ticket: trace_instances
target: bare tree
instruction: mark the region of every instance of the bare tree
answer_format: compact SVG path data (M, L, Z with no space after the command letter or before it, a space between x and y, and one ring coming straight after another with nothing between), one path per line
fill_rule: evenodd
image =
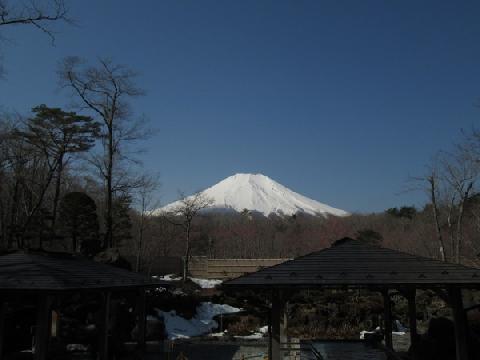
M92 162L99 172L105 184L105 246L114 248L112 207L115 193L115 172L118 168L119 163L126 158L124 146L127 142L137 140L146 134L140 130L141 121L132 120L132 115L130 109L129 100L142 95L143 91L134 84L136 73L124 66L115 64L109 59L99 59L99 66L85 66L84 61L77 57L68 57L62 63L59 70L60 81L62 85L71 89L73 93L80 101L79 107L89 110L99 117L103 125L102 139L104 150L103 156L92 158Z
M158 176L148 175L143 175L141 185L136 190L136 198L139 208L139 221L137 234L135 244L135 254L136 258L135 265L135 271L139 272L141 265L141 257L146 247L145 240L145 234L151 225L153 216L152 211L157 207L158 203L154 199L154 192L159 188L160 184L158 180Z
M450 185L455 197L451 197L458 199L456 204L457 212L455 228L455 244L453 247L455 262L460 263L460 259L463 240L463 222L466 204L472 194L475 185L479 175L479 169L478 162L468 146L463 145L459 145L454 153L450 154L444 158L443 163L446 182Z
M64 0L42 1L44 2L32 1L15 1L15 5L11 5L10 1L4 0L0 0L0 26L15 25L31 25L48 34L53 40L54 36L52 30L48 27L48 23L60 20L66 21L70 21L67 16L68 11Z
M37 214L44 204L44 199L54 174L55 162L40 150L28 142L26 137L21 134L26 129L23 125L23 119L17 118L10 126L6 137L3 142L5 152L4 155L6 160L4 168L6 173L6 177L2 184L5 188L4 206L6 214L4 221L4 225L8 230L6 237L10 247L15 237L19 248L24 246L24 236L30 223ZM36 220L40 220L43 216L39 216Z
M441 260L446 262L447 258L445 244L442 228L443 226L441 218L443 208L442 204L443 194L440 193L443 189L443 185L441 171L441 166L439 166L439 153L433 159L427 169L426 173L423 175L418 177L414 177L411 179L414 184L413 190L419 190L424 191L427 196L431 210L431 216L432 214L434 224L438 250Z
M442 261L446 261L445 247L440 222L440 213L438 201L439 181L438 171L434 165L430 170L428 175L425 178L428 185L428 192L430 199L432 209L432 213L435 225L436 234L437 238L440 257Z
M197 216L200 211L211 206L213 203L213 199L207 198L200 192L186 198L181 192L180 194L180 199L177 206L172 209L165 215L169 222L182 228L184 233L185 239L184 266L183 264L183 281L186 281L189 270L189 263L191 255L191 234L193 221Z
M15 0L13 3L6 0L0 0L0 29L13 26L31 26L39 30L45 34L51 39L52 43L55 41L55 34L50 25L55 22L62 21L71 23L73 21L68 18L68 10L64 0L24 1ZM2 73L1 54L0 52L0 74Z

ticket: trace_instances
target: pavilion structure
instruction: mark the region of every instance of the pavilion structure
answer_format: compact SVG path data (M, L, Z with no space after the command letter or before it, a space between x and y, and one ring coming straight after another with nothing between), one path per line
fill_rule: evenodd
M286 322L285 306L288 299L288 294L301 289L366 289L380 292L384 298L384 313L385 345L388 351L393 353L392 334L391 298L392 292L404 294L408 301L410 331L412 342L417 338L416 311L416 293L418 289L431 289L447 300L453 311L457 360L468 360L467 336L468 332L467 318L463 303L462 289L480 289L480 269L439 261L373 245L362 241L345 238L334 243L331 247L228 281L224 285L227 289L238 290L265 290L271 294L271 324L269 354L269 359L274 360L283 359L281 344L281 338L284 338Z
M38 360L47 359L49 342L52 331L52 312L55 299L79 293L98 295L101 300L101 314L99 322L98 359L103 360L108 359L109 326L111 297L120 292L134 293L137 299L136 312L138 331L138 346L143 349L145 345L146 317L145 308L146 289L154 287L167 287L168 283L151 279L141 274L86 259L80 256L69 254L34 252L16 252L0 256L0 360L4 358L5 319L10 306L14 306L18 302L27 300L36 305L36 319L34 334L35 345L33 351L33 359Z

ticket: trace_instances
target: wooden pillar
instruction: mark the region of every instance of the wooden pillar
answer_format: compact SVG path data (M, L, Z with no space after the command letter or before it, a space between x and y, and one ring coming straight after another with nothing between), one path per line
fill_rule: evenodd
M3 348L5 332L5 322L8 305L8 303L4 301L0 303L0 360L4 359L3 358Z
M142 288L138 291L137 298L137 304L136 308L137 316L137 322L138 332L137 347L141 349L145 349L146 339L146 293L144 288Z
M284 323L283 318L285 311L285 302L283 296L282 290L274 290L272 293L271 325L271 356L270 360L282 360L281 349L281 343L282 337L285 333L283 327Z
M109 336L109 328L110 308L111 292L108 291L102 294L102 308L100 314L99 320L99 324L97 324L99 331L99 341L98 360L108 360L108 356L109 342L108 344Z
M281 346L284 350L283 353L285 358L285 353L288 352L289 356L291 355L291 349L292 351L291 343L291 339L287 337L288 321L288 296L284 291L282 294L282 304L281 315L280 322L281 320L280 333L280 342ZM286 358L290 359L290 357ZM284 344L284 346L281 345Z
M384 305L384 318L385 340L385 345L388 349L393 350L392 327L391 301L388 288L387 290L383 291Z
M51 296L45 294L41 294L38 299L37 312L35 334L35 343L34 360L44 360L47 358L48 350L48 345L50 336L51 318L51 306L52 300Z
M272 311L269 311L268 314L268 359L272 359L272 338L273 340L272 331Z
M467 338L468 334L467 329L467 321L466 314L464 310L461 290L460 288L452 287L449 291L450 302L453 310L454 324L455 329L456 351L456 360L468 360L468 351Z
M287 341L288 318L288 302L286 298L285 299L285 294L283 294L283 310L281 316L281 320L282 322L280 330L281 339L285 339Z
M417 333L416 302L416 289L414 288L410 290L409 290L407 295L408 305L409 322L410 334L411 346L412 344L413 346L417 339L418 331Z

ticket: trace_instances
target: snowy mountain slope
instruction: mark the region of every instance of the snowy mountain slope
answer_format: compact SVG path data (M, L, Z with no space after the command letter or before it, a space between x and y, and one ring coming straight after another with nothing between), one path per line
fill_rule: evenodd
M345 211L337 209L308 198L291 190L266 176L259 174L236 174L223 180L211 187L201 192L202 195L213 200L213 205L209 208L216 209L234 210L240 212L245 209L258 212L266 216L272 213L287 215L292 215L296 213L304 213L312 215L328 215L343 216L350 215ZM172 211L179 205L179 200L155 211L156 213Z

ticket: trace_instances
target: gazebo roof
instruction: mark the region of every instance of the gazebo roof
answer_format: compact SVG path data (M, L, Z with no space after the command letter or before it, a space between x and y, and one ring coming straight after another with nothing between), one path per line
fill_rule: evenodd
M155 280L144 275L109 265L96 262L76 255L52 253L33 253L18 252L0 256L0 290L33 290L56 291L90 289L115 289L137 287L147 287L156 286L167 287L168 283Z
M426 287L452 285L460 285L466 287L480 287L480 269L453 264L372 245L362 241L345 238L334 243L331 247L246 275L237 278L223 283L228 287L306 287L322 286L331 287L363 287L413 285L420 287Z

